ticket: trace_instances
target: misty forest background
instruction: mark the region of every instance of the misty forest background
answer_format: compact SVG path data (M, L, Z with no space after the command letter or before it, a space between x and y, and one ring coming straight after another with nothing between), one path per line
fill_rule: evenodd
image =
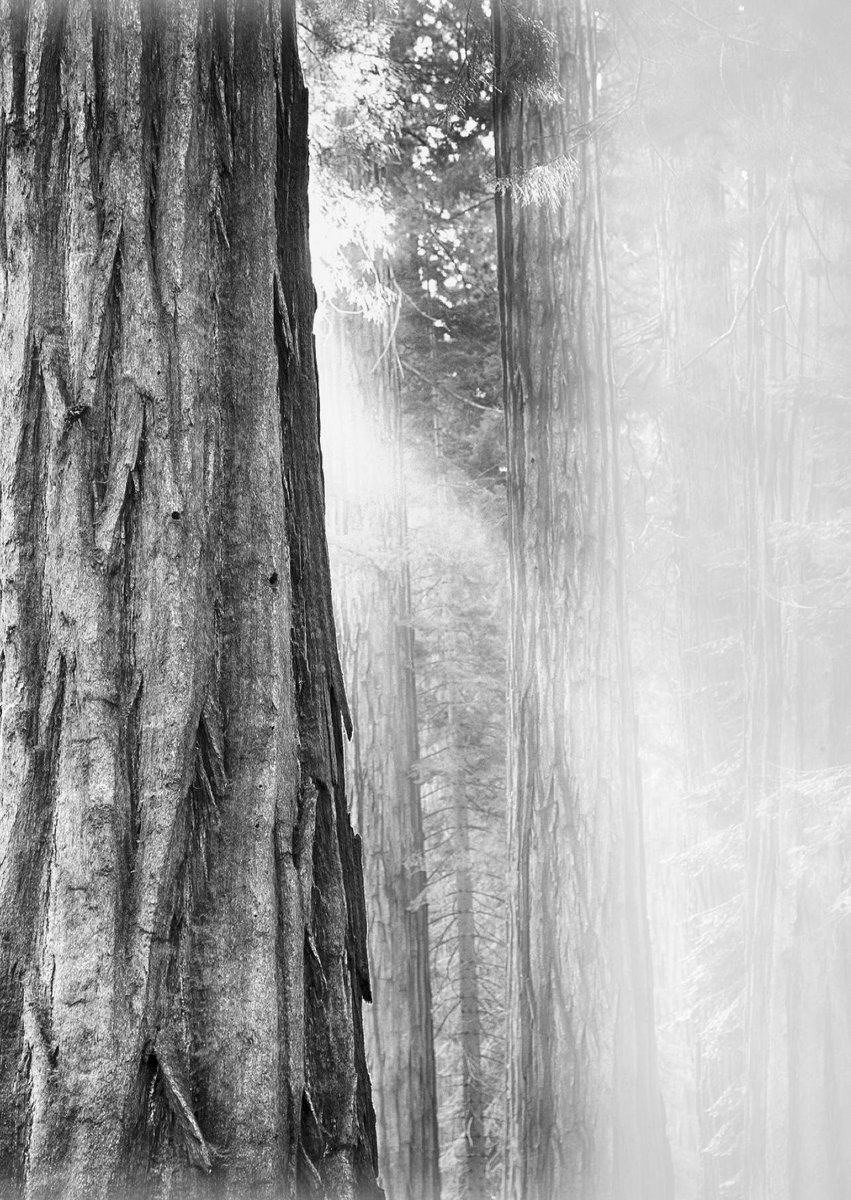
M328 526L339 640L355 732L348 754L350 801L363 838L374 1003L365 1016L383 1184L392 1198L495 1196L531 1145L569 1144L569 1116L533 1099L520 1116L512 1072L524 1074L523 979L512 973L524 856L547 862L530 884L540 957L564 961L559 1010L606 1008L620 966L616 939L589 951L571 915L569 877L610 861L613 907L630 908L629 891L618 892L618 855L645 881L655 1002L655 1048L667 1134L655 1194L690 1200L838 1200L851 1194L851 876L848 863L851 708L851 421L849 405L851 18L839 1L627 0L577 7L565 44L560 3L503 7L496 96L534 114L509 170L495 166L491 10L477 0L411 0L357 5L306 0L300 13L303 64L311 95L311 223ZM612 699L628 744L618 788L643 812L643 843L615 820L585 837L582 812L550 828L564 856L547 858L547 786L538 791L539 841L525 840L516 804L526 649L547 608L527 600L536 585L512 572L515 620L510 623L509 547L523 544L539 576L572 528L570 489L554 490L548 512L515 506L509 531L495 195L514 210L514 256L525 236L530 354L565 336L559 320L582 325L584 302L601 306L587 342L611 385L611 512L588 530L581 551L594 578L622 553L626 585L590 620L628 627L628 657L614 677L574 633L570 646L610 700L585 696L581 678L558 681L558 634L537 644L548 683L539 693L570 731L567 774L611 757ZM535 1054L563 1083L537 1075L538 1097L580 1093L586 1064L615 1058L616 1027L603 1021L570 1045L538 1024ZM554 468L582 476L597 452L594 432L551 448ZM641 913L620 944L624 955L645 956ZM569 609L581 592L566 577L552 585ZM570 1177L538 1159L538 1187ZM561 300L540 280L564 267ZM503 316L511 329L511 277L503 275ZM627 1086L627 1070L602 1076L613 1091ZM618 1097L604 1091L589 1103L617 1111ZM565 359L579 377L588 366L571 347ZM563 81L585 73L575 105Z

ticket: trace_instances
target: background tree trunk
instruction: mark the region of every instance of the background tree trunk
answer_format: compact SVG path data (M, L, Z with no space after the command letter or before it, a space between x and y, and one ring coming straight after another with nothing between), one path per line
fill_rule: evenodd
M728 338L714 344L730 323L731 271L719 137L711 124L662 149L657 176L663 190L658 238L666 376L675 403L669 416L675 511L675 545L678 585L678 659L684 796L671 815L678 828L678 846L667 852L685 855L683 914L689 928L700 930L699 951L691 950L691 934L673 966L684 989L679 1008L694 1015L687 1025L694 1091L689 1116L697 1118L701 1194L708 1200L717 1200L741 1173L743 1031L741 995L744 961L740 903L744 879L742 726L745 718L742 643L744 555L742 452L742 425L735 388L733 348Z
M749 268L753 284L749 302L746 388L749 558L747 645L748 720L745 747L747 775L746 1010L745 1196L759 1200L834 1200L851 1188L851 1160L842 1131L851 1106L851 1044L844 996L848 989L847 872L848 825L836 816L848 760L851 707L847 690L849 597L839 581L847 575L847 543L849 425L845 403L834 396L830 380L820 396L801 386L814 371L847 370L847 337L849 240L844 211L829 200L819 206L816 229L804 219L806 199L757 159L749 174ZM826 286L810 258L815 240L837 279Z
M342 772L343 687L336 656L325 544L307 234L306 99L297 61L293 7L118 4L4 4L0 48L0 251L3 345L0 361L0 640L2 659L0 862L0 1174L5 1188L33 1196L122 1194L134 1181L154 1192L207 1192L260 1196L316 1191L345 1197L374 1191L374 1126L362 1042L360 999L369 996L359 844L348 823Z
M510 837L508 1092L506 1196L517 1200L662 1198L671 1194L671 1170L656 1072L651 964L645 901L642 833L623 586L623 553L603 243L594 129L597 69L593 14L583 0L547 0L522 7L495 6L497 209L507 437L512 606L509 755ZM542 52L556 54L555 78L528 67Z
M349 775L353 812L366 847L364 865L368 910L369 949L375 1001L366 1030L367 1054L376 1102L382 1184L394 1200L439 1200L440 1186L435 1066L429 950L429 924L420 787L417 776L419 748L402 446L400 384L391 311L377 324L361 316L328 315L319 350L326 406L323 433L329 477L329 530L342 662L351 700L353 731Z

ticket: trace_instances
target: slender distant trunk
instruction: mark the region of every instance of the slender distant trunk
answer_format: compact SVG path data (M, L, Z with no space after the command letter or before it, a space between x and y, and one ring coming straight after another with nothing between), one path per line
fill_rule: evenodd
M332 321L320 347L324 391L330 398L323 434L328 451L329 523L343 667L351 700L353 727L350 785L356 820L364 840L364 866L368 903L369 949L375 1001L365 1035L377 1111L381 1181L392 1200L439 1200L440 1189L435 1070L429 954L429 927L420 790L415 771L419 753L402 451L400 382L390 318L379 327L356 316Z
M485 1094L482 1053L482 1018L479 977L480 949L476 924L475 899L476 885L472 868L469 808L472 800L461 730L464 713L459 701L459 663L462 653L458 631L459 614L450 607L452 580L441 581L438 609L437 654L433 670L439 681L433 688L442 727L436 750L440 754L444 789L440 794L450 814L451 838L443 851L449 859L448 877L452 914L444 935L455 949L455 968L449 972L452 1022L443 1021L445 1035L453 1040L458 1074L453 1069L451 1116L457 1168L455 1183L460 1200L482 1200L487 1194L487 1142L485 1134ZM433 395L434 509L438 527L449 527L453 517L446 477L441 425L437 403ZM436 358L433 326L430 335L432 364Z
M335 649L324 531L307 235L306 98L296 55L293 6L122 5L103 0L3 5L0 50L0 425L0 642L2 654L0 865L0 1173L4 1194L122 1196L132 1187L162 1195L294 1196L297 1188L341 1197L374 1194L374 1127L362 1042L360 997L369 995L359 844L349 825L342 776L342 684Z
M493 1182L499 1168L501 1139L494 1110L502 1107L504 1042L505 910L504 732L501 709L504 699L505 603L501 535L482 528L475 500L471 503L468 477L454 469L444 447L445 427L439 396L431 395L433 455L428 476L429 512L417 534L417 549L428 557L415 560L418 593L415 600L420 655L417 681L421 699L422 762L432 925L436 932L432 944L441 1136L451 1155L444 1155L446 1188L462 1200L483 1200L493 1194Z
M514 6L495 5L497 209L507 439L512 606L509 757L510 843L507 1162L505 1195L510 1200L658 1200L671 1194L671 1168L656 1070L651 964L645 901L642 830L623 586L623 552L603 242L594 128L597 71L593 15L585 0L540 0L521 9L554 32L561 95L555 103L541 103L530 86L524 41L535 33ZM559 204L535 197L536 168L561 178L567 193Z
M469 824L466 799L461 781L453 781L452 798L453 855L455 864L454 903L457 941L460 1071L460 1116L462 1131L458 1151L458 1193L462 1200L483 1200L487 1195L487 1142L485 1134L485 1095L482 1054L482 1015L480 999L478 950ZM451 736L455 726L451 704L448 715L448 728Z
M663 187L658 241L668 382L675 400L669 414L678 578L680 702L684 796L671 815L689 865L680 910L687 932L686 950L672 964L690 1022L675 1021L690 1053L689 1092L681 1100L682 1115L697 1120L699 1143L676 1146L675 1153L699 1156L704 1200L718 1200L735 1185L742 1172L742 1044L743 932L741 923L743 794L742 738L744 683L742 653L744 551L741 417L734 385L733 350L729 337L714 344L731 322L731 269L721 164L711 138L696 133L684 144L665 148L658 172ZM683 1131L691 1142L691 1123L683 1122ZM725 854L702 849L723 844Z
M766 387L772 373L773 346L762 334L763 321L769 320L768 294L781 228L766 212L766 171L758 164L748 174L749 240L747 262L753 290L748 302L743 403L745 438L745 520L748 576L745 615L746 722L744 748L746 823L746 884L745 907L746 977L745 1014L748 1058L745 1079L745 1195L756 1200L790 1200L786 1135L788 1128L788 1095L784 1053L787 1029L785 967L778 957L778 940L789 913L781 913L783 854L786 833L777 795L780 773L784 678L782 617L778 604L770 532L772 521L788 510L790 478L776 446L782 420Z
M836 824L836 811L845 810L851 703L846 682L849 664L847 564L847 533L838 560L832 548L851 499L846 473L851 434L846 405L835 398L829 378L821 396L812 386L812 367L837 353L828 331L847 328L849 232L845 211L830 204L822 205L818 247L839 268L830 286L807 268L814 231L797 217L809 199L798 200L798 212L775 200L776 190L759 165L751 173L750 299L747 356L749 599L747 612L748 714L746 745L747 797L746 990L745 1193L749 1200L837 1200L851 1190L851 1159L844 1130L851 1108L851 1043L848 1020L849 938L845 910L848 876L842 865L851 844L846 823Z

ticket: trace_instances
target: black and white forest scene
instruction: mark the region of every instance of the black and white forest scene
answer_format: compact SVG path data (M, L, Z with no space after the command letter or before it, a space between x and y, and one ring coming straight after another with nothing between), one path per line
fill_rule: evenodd
M0 1200L851 1200L851 4L846 0L0 0Z

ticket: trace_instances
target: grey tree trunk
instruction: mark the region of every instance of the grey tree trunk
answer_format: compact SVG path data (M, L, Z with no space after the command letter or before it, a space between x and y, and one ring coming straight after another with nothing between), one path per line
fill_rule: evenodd
M623 556L602 224L594 129L597 71L593 12L584 0L538 0L521 8L495 5L497 212L507 438L512 605L509 746L509 830L510 844L507 1161L505 1196L511 1200L661 1200L671 1194L671 1167L656 1071L651 964L645 898L641 815L623 587ZM554 37L559 96L549 103L535 83L528 46L541 38L530 20L542 22Z
M687 1035L693 1093L685 1098L699 1129L698 1143L681 1149L696 1157L704 1200L716 1200L735 1186L742 1173L743 1037L741 995L744 961L740 906L744 875L742 839L744 781L741 746L744 706L742 643L744 560L742 434L730 339L714 344L730 323L731 269L720 158L711 136L695 132L682 145L665 146L658 175L663 189L658 238L667 379L673 399L669 420L676 517L674 548L678 568L679 680L684 795L671 814L686 861L680 906L687 942L671 965L680 978L681 1008L691 1019L671 1021Z
M376 1104L381 1182L392 1200L439 1200L440 1184L436 1084L429 949L429 925L420 787L417 777L419 746L402 448L400 381L390 313L381 324L371 324L362 316L332 317L320 342L323 389L330 402L322 432L329 466L329 530L342 662L351 700L353 728L349 775L353 810L365 844L364 868L368 906L368 939L375 1000L366 1029L366 1045Z
M772 180L758 167L751 172L749 267L754 284L749 302L745 405L749 459L746 518L749 541L746 645L748 720L745 745L747 815L746 969L745 1196L759 1200L837 1200L851 1189L851 1160L844 1131L851 1108L851 1045L847 1014L849 947L847 917L849 828L844 819L851 707L846 681L849 663L847 566L848 458L851 426L829 369L847 359L849 237L845 209L831 202L820 204L818 238L839 282L829 286L807 266L814 232L802 218L808 196L795 207L778 202L772 223L767 196ZM826 374L821 395L812 385L813 362Z
M463 1200L483 1200L487 1195L487 1141L485 1133L485 1095L482 1054L482 1012L480 999L478 935L474 902L475 884L471 864L471 843L468 812L460 783L454 781L451 800L454 860L454 910L457 933L458 1008L460 1086L459 1106L462 1135L457 1151L459 1196ZM454 737L455 719L450 702L448 717L449 736Z
M335 648L325 542L307 234L307 98L297 61L293 6L68 2L3 4L0 40L0 501L0 640L3 673L0 754L0 1185L8 1194L108 1196L135 1186L153 1194L266 1196L374 1194L374 1124L362 1042L361 999L369 996L359 842L349 827L342 773L343 688Z

